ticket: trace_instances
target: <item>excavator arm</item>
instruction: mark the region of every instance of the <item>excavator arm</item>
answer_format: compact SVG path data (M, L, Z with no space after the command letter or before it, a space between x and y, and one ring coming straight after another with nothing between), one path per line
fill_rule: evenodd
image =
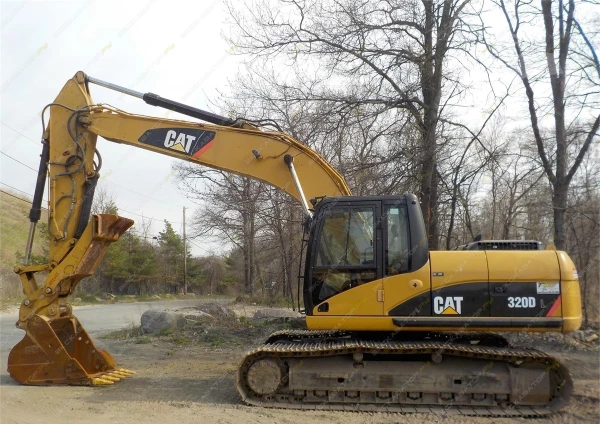
M259 180L283 190L302 204L307 214L311 213L307 200L327 196L344 196L351 194L342 176L317 153L284 133L263 131L248 122L232 120L181 104L150 93L143 94L88 77L80 71L67 82L50 108L49 124L43 135L43 146L37 185L30 217L31 225L26 251L26 264L15 268L20 277L26 297L20 307L18 327L26 331L26 336L9 354L8 369L13 378L24 384L108 384L129 374L126 370L117 370L113 359L107 352L97 349L73 313L67 299L81 279L92 275L112 242L116 241L133 224L133 220L108 214L90 215L94 191L99 178L102 159L96 148L97 137L132 146ZM90 82L140 97L148 103L209 121L213 124L159 118L131 114L107 105L93 104L89 90ZM49 189L49 263L41 265L28 265L36 222L40 216L40 206L47 178ZM35 276L40 271L48 272L42 286L37 283Z

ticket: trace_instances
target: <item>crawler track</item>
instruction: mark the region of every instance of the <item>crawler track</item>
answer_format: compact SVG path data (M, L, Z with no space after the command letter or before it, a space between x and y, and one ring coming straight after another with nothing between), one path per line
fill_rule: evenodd
M484 344L475 344L467 338L452 337L445 341L411 341L387 339L379 340L366 339L358 335L336 331L312 331L301 330L273 333L265 344L249 352L238 369L237 386L242 398L247 404L274 408L357 411L420 412L482 416L541 416L555 413L564 407L572 393L572 383L567 369L554 358L538 350L501 346L504 339L482 339ZM420 368L406 379L407 369ZM462 372L460 380L452 380L452 375ZM438 393L434 387L443 387Z

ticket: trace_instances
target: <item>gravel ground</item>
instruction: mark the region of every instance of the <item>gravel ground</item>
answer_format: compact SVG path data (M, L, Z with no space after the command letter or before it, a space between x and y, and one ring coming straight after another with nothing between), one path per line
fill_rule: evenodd
M443 417L430 414L349 413L343 412L295 411L249 407L242 403L235 389L235 369L247 350L259 344L273 328L264 326L252 328L231 325L211 328L200 327L188 330L182 335L173 334L156 337L122 333L98 340L98 344L112 353L119 365L137 372L133 377L105 387L40 387L18 386L6 373L6 357L2 358L2 372L0 377L1 423L40 423L49 424L82 423L129 423L137 421L147 423L295 423L318 422L346 424L402 422L420 424L427 422L468 424L473 423L505 423L523 421L539 423L580 422L600 422L600 375L598 341L588 342L580 341L592 333L585 333L565 336L552 334L541 335L513 334L508 336L512 343L541 349L556 356L570 369L575 385L575 393L571 403L561 413L542 419L467 417ZM251 316L256 308L247 306L237 315Z

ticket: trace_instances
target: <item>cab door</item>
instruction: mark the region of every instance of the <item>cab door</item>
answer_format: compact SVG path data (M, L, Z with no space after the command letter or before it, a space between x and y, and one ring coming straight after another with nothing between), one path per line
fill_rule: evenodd
M382 246L381 201L369 200L370 201L333 202L320 213L318 228L316 228L310 260L311 264L310 275L310 293L314 315L345 316L349 315L380 316L383 312L382 293Z
M429 262L426 258L420 258L423 248L427 250L426 240L416 239L422 237L420 226L420 209L412 212L411 207L415 208L414 204L410 201L404 203L394 202L383 202L383 255L384 265L383 269L384 315L393 316L426 316L431 315L431 278Z

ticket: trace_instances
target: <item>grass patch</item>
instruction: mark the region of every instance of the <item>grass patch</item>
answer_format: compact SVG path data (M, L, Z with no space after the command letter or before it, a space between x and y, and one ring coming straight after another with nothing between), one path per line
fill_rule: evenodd
M0 239L3 241L0 244L0 263L8 270L9 274L12 273L12 268L16 263L16 252L24 253L24 251L30 224L28 218L31 199L20 193L9 190L10 194L2 193L0 193ZM33 254L39 255L43 254L43 249L48 243L43 238L38 236L34 239ZM41 222L47 222L47 211L43 210L41 217ZM14 274L10 277L18 281L18 277ZM18 198L13 197L9 194L18 197ZM37 231L35 235L40 235Z
M244 316L240 316L238 319L239 323L244 327L253 327L254 325L252 318L251 318Z
M172 335L173 331L169 329L162 329L158 334L159 338L161 336L168 336Z
M91 295L82 295L81 298L82 300L80 301L89 304L97 304L102 303L102 299L95 297L97 296Z
M180 333L176 333L171 335L170 341L178 345L190 345L193 341L184 335L186 334Z
M139 337L144 335L142 329L140 325L131 325L131 326L118 330L109 333L100 337L101 339L124 340L128 340ZM144 338L149 339L149 336ZM151 342L149 340L147 343Z
M206 334L204 337L204 342L208 343L213 347L219 347L224 345L227 344L227 339L221 334Z

